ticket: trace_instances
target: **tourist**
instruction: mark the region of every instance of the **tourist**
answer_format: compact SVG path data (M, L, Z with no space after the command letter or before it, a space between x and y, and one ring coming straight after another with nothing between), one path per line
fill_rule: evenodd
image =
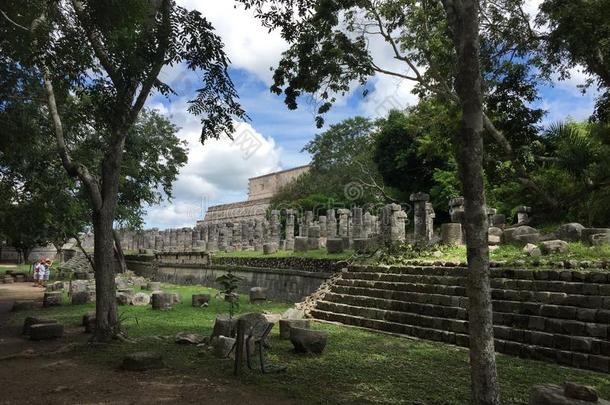
M45 271L44 262L45 264L45 260L46 259L42 258L36 262L34 266L34 282L35 280L34 286L38 286L37 287L41 286L41 278Z
M52 265L52 261L49 259L47 259L42 261L42 267L43 271L41 275L40 280L42 286L46 286L46 284L49 279L50 273L50 269Z

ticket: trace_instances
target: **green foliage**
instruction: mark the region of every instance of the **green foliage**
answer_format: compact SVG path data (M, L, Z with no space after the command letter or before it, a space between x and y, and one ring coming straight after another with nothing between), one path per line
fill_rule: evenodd
M372 148L374 141L375 124L371 120L360 117L354 117L333 125L327 130L316 135L314 139L307 143L302 150L311 154L312 159L310 171L286 186L273 198L272 206L282 208L292 207L304 210L313 210L324 214L328 207L361 205L383 201L386 197L375 184L384 185L372 159Z
M220 291L224 296L229 303L229 312L231 319L235 312L239 307L239 295L236 293L239 287L239 283L244 280L243 278L235 275L230 269L227 273L220 276L216 278L216 282L220 284L222 288Z

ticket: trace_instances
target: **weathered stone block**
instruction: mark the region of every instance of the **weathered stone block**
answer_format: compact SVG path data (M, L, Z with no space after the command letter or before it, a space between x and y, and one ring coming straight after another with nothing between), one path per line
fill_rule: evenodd
M303 237L297 236L299 237L295 237L294 250L296 252L307 252L309 249L309 244L308 239L307 237Z
M94 292L84 291L80 291L72 294L71 301L72 305L80 305L89 303L95 301L95 294Z
M263 245L263 254L267 255L276 253L278 249L278 248L277 244L273 243L266 243L264 244Z
M462 227L461 223L446 223L441 225L441 243L445 245L458 245L462 244L463 237L462 234Z
M290 328L290 340L297 352L306 353L321 354L326 346L328 336L328 332L294 327Z
M557 229L556 234L559 239L564 240L570 242L576 242L581 240L582 230L586 228L579 223L568 223L562 225Z
M60 306L62 303L63 296L62 292L46 292L44 293L43 302L43 307Z
M13 302L12 311L16 312L17 311L21 311L34 309L37 305L37 302L34 300L17 300Z
M192 297L192 306L195 307L201 307L206 305L209 304L209 303L211 299L211 295L209 294L193 294Z
M332 239L327 239L326 244L327 252L330 253L342 253L344 250L343 239L334 238Z
M540 242L540 246L542 253L546 255L548 254L563 253L567 253L569 249L569 246L567 242L560 240L552 240L550 241L546 241Z
M290 337L291 329L294 327L306 329L310 329L310 320L306 319L280 319L279 324L279 331L281 339L289 339Z
M32 317L27 317L24 321L23 327L22 330L22 334L27 335L31 334L30 333L31 328L33 325L42 324L48 324L57 323L57 320L53 319L40 318Z
M252 287L249 291L249 295L250 303L264 303L267 299L267 288L261 287Z
M64 329L63 325L56 323L41 323L30 326L29 331L31 341L32 340L47 340L59 338L63 336Z
M161 354L153 352L138 352L127 355L123 358L122 369L130 371L145 371L147 370L163 368L164 366Z
M152 294L152 310L167 310L171 309L174 302L174 293L166 293L158 291Z
M132 298L131 300L131 304L135 306L145 306L149 305L151 300L151 296L145 293L141 292L140 293L136 293Z

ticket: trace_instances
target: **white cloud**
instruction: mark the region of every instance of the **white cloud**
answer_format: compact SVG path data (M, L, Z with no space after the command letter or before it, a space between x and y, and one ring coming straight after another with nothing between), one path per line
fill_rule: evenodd
M238 123L232 140L225 136L217 140L207 140L204 145L200 141L201 124L197 118L187 113L186 99L182 98L167 105L151 102L149 108L155 108L181 127L177 135L187 142L188 154L188 163L182 168L174 185L174 202L155 207L149 207L146 222L147 226L165 227L194 226L196 219L202 219L202 208L211 205L242 200L246 198L248 178L281 169L280 158L282 152L273 138L262 135L249 123Z

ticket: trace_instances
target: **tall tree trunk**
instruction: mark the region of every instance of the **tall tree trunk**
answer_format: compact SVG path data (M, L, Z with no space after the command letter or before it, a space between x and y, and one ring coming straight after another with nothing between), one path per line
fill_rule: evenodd
M488 222L486 214L483 163L483 141L481 136L483 129L483 113L482 80L480 69L479 46L478 1L474 0L449 1L444 2L447 11L457 55L457 72L455 85L462 109L461 128L455 139L456 159L458 164L465 202L465 218L464 222L467 248L468 270L467 285L470 345L471 387L471 403L476 404L500 404L500 394L496 366L493 333L491 292L489 278Z
M106 210L95 211L93 215L94 237L94 263L96 287L96 326L94 338L99 341L106 341L110 339L118 333L120 326L118 322L116 299L115 274L113 248L113 225L114 215Z

